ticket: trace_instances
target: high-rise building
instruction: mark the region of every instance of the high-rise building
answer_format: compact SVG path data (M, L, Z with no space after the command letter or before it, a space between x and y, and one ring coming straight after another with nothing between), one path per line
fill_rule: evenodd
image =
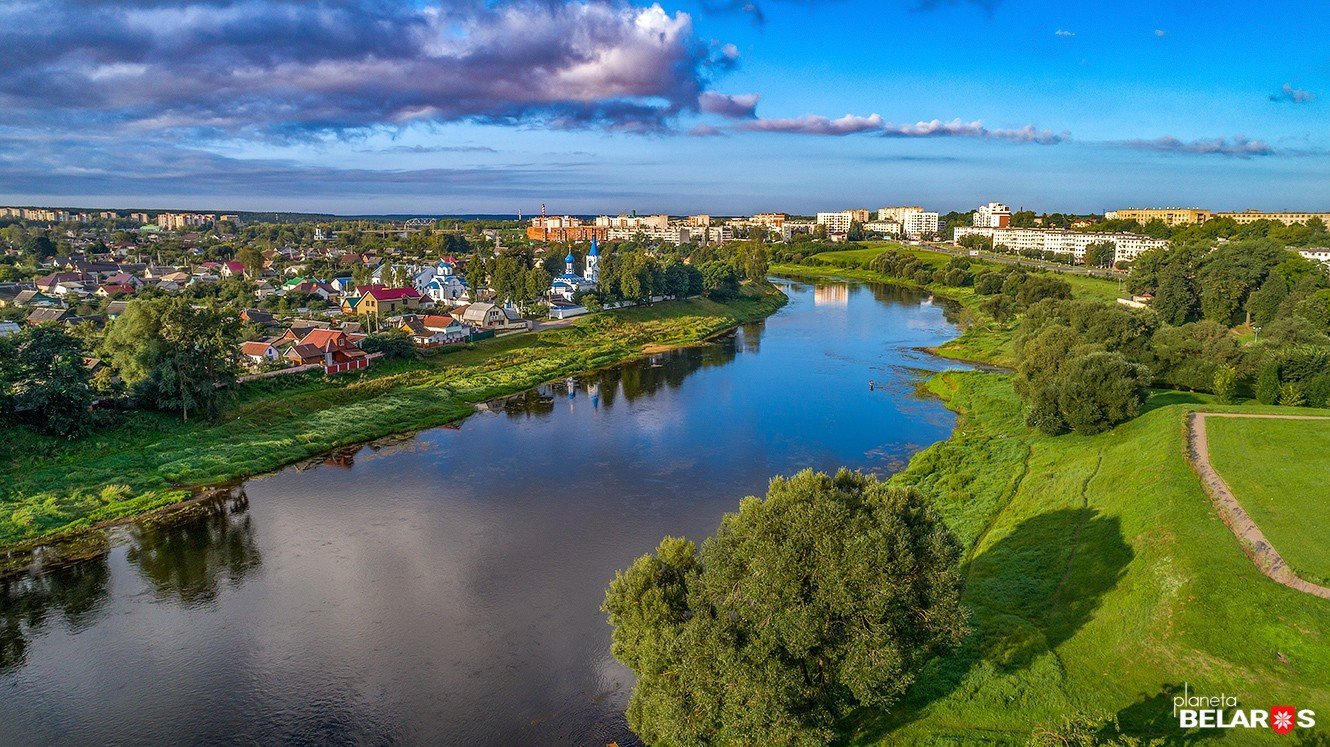
M991 202L978 208L972 215L972 225L976 227L993 228L1005 228L1010 225L1011 211L1009 207L1004 204L996 202Z

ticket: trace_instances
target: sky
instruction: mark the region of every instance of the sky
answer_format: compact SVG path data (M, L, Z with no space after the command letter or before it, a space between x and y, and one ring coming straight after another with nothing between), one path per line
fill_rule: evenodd
M112 208L446 214L586 213L748 214L920 204L946 213L994 200L1037 211L1096 212L1130 206L1183 206L1225 210L1330 210L1330 52L1318 32L1330 27L1330 2L1207 3L1134 0L1095 3L1012 0L482 0L0 0L0 197L0 203Z

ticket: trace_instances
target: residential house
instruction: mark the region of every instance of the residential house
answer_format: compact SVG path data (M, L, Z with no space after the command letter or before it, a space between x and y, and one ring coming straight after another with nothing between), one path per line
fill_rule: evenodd
M489 330L506 330L527 329L527 322L515 310L485 302L467 305L462 311L461 322L475 328Z
M54 307L35 308L28 316L25 321L30 326L34 326L45 323L55 323L63 321L69 313L66 309Z
M281 356L277 348L272 341L262 340L248 341L241 344L240 349L242 355L250 366L254 368L272 364L280 360Z
M21 328L17 323L8 321L0 321L0 338L19 333Z
M240 315L241 319L248 323L267 325L274 323L275 319L274 314L257 309L243 309Z
M219 274L224 278L237 277L243 277L246 273L243 263L232 260L223 262L219 270Z
M379 285L368 285L357 289L358 296L344 298L342 308L344 313L364 314L380 316L390 316L404 310L421 308L421 294L414 288L389 288Z
M367 368L369 361L367 354L359 348L352 336L340 330L318 329L311 331L288 349L285 355L286 359L298 365L319 364L324 367L325 373L330 374Z
M58 303L58 299L36 290L23 290L14 298L13 305L17 307L44 307L56 305Z

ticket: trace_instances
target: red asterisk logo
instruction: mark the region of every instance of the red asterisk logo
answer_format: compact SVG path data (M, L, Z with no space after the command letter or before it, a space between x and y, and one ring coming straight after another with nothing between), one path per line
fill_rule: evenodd
M1275 706L1270 709L1271 723L1272 730L1278 734L1286 734L1293 730L1295 723L1295 708L1291 706Z

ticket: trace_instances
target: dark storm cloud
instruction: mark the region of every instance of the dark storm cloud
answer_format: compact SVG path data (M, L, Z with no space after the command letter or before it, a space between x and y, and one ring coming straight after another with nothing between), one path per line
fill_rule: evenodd
M297 137L419 122L475 121L505 123L539 122L562 127L602 127L631 131L659 131L678 113L694 110L712 78L733 67L738 51L696 39L687 13L670 14L656 5L637 7L620 0L590 0L582 3L458 0L419 7L406 0L213 0L104 2L94 0L14 1L0 3L0 85L0 125L184 131L223 136Z
M282 159L240 159L187 147L143 142L126 143L114 138L82 139L0 134L0 192L39 195L190 195L213 196L239 195L273 197L300 196L334 196L371 197L385 195L540 195L567 183L568 174L594 165L594 159L560 159L530 163L515 162L476 167L404 169L368 169L310 165Z

